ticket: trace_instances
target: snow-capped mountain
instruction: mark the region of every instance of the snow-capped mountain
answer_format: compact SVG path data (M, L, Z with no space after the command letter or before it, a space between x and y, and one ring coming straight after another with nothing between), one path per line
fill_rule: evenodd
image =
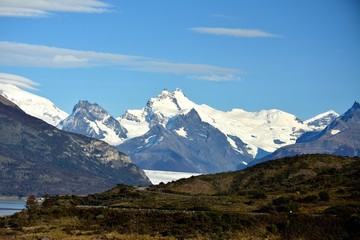
M139 110L129 110L118 119L120 123L128 132L128 139L117 148L129 154L136 163L145 168L150 169L171 170L192 172L207 172L226 171L244 168L251 161L265 156L284 146L294 144L299 137L305 133L313 133L322 129L337 115L333 110L303 122L294 115L275 109L263 110L256 112L250 112L240 109L235 109L225 112L213 108L204 104L199 105L188 99L180 89L176 89L173 93L164 89L158 97L150 99L144 108ZM203 141L204 136L209 136L209 132L216 131L217 141ZM215 155L213 150L218 153L223 155ZM220 164L215 162L220 160Z
M127 132L124 128L120 126L119 122L113 117L105 110L97 104L95 103L92 104L85 100L81 100L75 106L71 115L59 123L58 128L63 130L80 134L99 139L104 141L112 145L117 145L122 143L127 137Z
M333 121L325 128L321 131L308 134L301 137L296 144L288 145L277 150L273 153L259 160L256 160L251 163L252 165L261 162L296 155L318 153L339 155L348 156L360 156L360 104L356 101L351 108Z
M264 110L257 112L250 112L240 109L234 109L228 112L224 112L213 108L204 104L199 105L189 100L180 89L176 89L173 93L164 89L157 98L151 98L142 110L129 110L123 116L118 119L121 124L128 132L128 137L137 137L143 135L154 125L159 124L165 127L169 120L174 117L185 113L193 108L199 115L202 121L206 122L218 129L227 136L233 136L239 138L246 144L247 151L255 158L261 151L272 152L283 146L295 143L297 138L303 133L309 131L313 131L321 128L318 124L314 127L303 122L293 115L276 109ZM228 141L235 149L240 150L235 147L230 137L228 137ZM319 122L321 117L317 118Z
M210 173L228 171L245 168L248 163L254 158L247 152L246 145L240 139L234 136L227 136L218 129L207 123L202 120L195 109L191 109L190 111L173 117L167 123L165 127L160 124L154 125L148 132L141 136L130 139L118 146L119 150L129 155L136 164L145 169L153 169L171 171L195 172L202 173Z
M334 120L338 117L339 117L339 114L332 110L325 112L303 122L306 124L316 131L320 131L324 129L327 126Z
M293 115L277 109L263 110L256 112L248 112L242 109L235 109L226 112L218 110L204 104L199 105L188 99L179 88L172 92L164 90L156 97L149 100L143 109L126 111L122 116L116 119L96 103L92 104L84 100L76 104L71 115L66 114L48 100L7 84L0 84L0 94L17 105L30 115L41 119L64 130L96 138L117 146L119 150L126 152L136 163L145 168L152 169L194 172L211 172L228 171L243 168L254 159L260 158L267 155L284 146L291 145L298 141L309 141L333 119L338 115L332 111L321 114L304 122Z
M43 97L41 97L23 90L13 85L0 83L0 95L1 95L21 108L23 111L32 116L40 119L46 122L51 125L55 126L62 120L64 119L69 115L63 111L58 108L49 100Z

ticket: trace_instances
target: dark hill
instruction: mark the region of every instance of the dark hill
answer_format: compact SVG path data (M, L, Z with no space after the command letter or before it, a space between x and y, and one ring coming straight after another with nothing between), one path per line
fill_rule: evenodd
M360 173L360 158L356 157L346 157L329 155L315 154L313 155L302 155L284 158L273 161L264 162L240 171L210 175L203 175L170 183L159 187L164 191L168 191L195 195L199 194L204 195L220 195L224 196L241 195L250 195L256 192L262 192L266 194L295 194L298 192L318 192L323 190L334 191L343 188L349 193L354 191L354 196L360 193L360 181L358 177ZM347 186L353 186L348 189Z
M13 236L20 239L28 239L30 235L35 239L181 239L308 239L316 240L329 239L358 239L360 232L360 205L359 201L360 191L359 186L360 158L342 157L327 155L302 155L259 164L241 171L199 176L147 188L138 188L133 186L119 185L103 193L80 196L59 196L46 198L42 206L31 206L27 210L0 221L0 237Z
M148 185L149 181L143 171L130 162L129 158L104 142L79 135L61 131L46 123L25 113L12 103L0 96L0 191L0 195L26 195L30 193L37 194L81 194L99 192L110 188L119 183L124 183L132 185Z

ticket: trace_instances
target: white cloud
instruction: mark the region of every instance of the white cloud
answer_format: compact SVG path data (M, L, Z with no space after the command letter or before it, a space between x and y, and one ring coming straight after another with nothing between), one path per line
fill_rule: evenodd
M34 0L0 0L0 16L11 17L43 17L48 15L53 12L71 12L94 13L99 13L108 12L110 7L109 5L101 1L97 0Z
M134 71L165 73L193 75L206 75L210 76L215 75L227 76L240 74L242 72L237 69L220 67L212 65L202 64L180 63L175 63L164 60L159 60L147 57L130 55L117 54L96 52L92 51L83 51L59 48L46 46L0 41L0 65L7 66L37 67L44 68L74 68L97 67L102 67L113 66ZM218 81L222 81L220 77ZM226 81L225 77L222 78ZM209 78L208 80L214 81Z
M191 80L192 79L198 80L213 81L235 81L240 80L240 77L232 74L227 74L219 75L215 74L212 74L208 75L193 75L189 76Z
M5 73L0 73L0 83L10 84L23 88L33 90L39 90L33 86L35 86L41 85L27 78L21 76Z
M221 28L201 27L194 27L196 28L191 28L189 29L195 32L208 34L217 35L221 35L234 37L249 38L267 38L282 37L279 35L277 35L265 32L261 30L255 29L239 29Z
M72 55L55 55L53 61L56 62L68 62L83 63L89 61L85 58L78 58Z

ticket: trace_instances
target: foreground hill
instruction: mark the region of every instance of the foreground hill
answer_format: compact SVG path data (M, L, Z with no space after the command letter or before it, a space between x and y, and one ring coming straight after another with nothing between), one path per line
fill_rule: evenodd
M31 194L78 194L91 193L103 191L120 183L135 185L148 185L149 181L142 170L132 164L129 158L104 142L75 134L61 131L39 119L26 114L13 103L0 96L0 183L0 195L16 195L21 196Z
M360 158L352 157L345 157L329 155L313 154L315 155L303 155L283 158L275 161L270 161L259 164L240 171L210 175L205 175L177 181L157 187L165 191L195 195L219 195L224 196L243 195L247 195L251 196L254 192L266 194L285 194L289 195L293 194L303 196L312 192L319 192L324 190L335 193L337 190L342 189L348 194L353 194L355 197L359 193L360 180L356 177L360 170Z
M241 171L199 176L147 188L138 188L124 185L120 185L103 193L84 196L67 196L47 198L42 207L30 206L28 210L3 219L0 225L0 237L15 236L20 239L41 239L45 238L78 239L295 239L357 239L360 234L360 191L359 187L360 159L327 155L303 155L259 164Z

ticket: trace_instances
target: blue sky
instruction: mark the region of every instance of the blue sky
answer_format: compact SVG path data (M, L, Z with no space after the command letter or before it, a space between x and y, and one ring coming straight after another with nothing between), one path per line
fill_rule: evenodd
M70 113L74 105L81 99L97 102L116 117L121 115L128 109L141 109L150 97L155 97L165 88L171 91L178 87L195 103L203 103L225 111L237 108L253 111L276 108L292 113L304 120L322 112L332 109L341 114L360 98L360 2L356 0L305 0L299 1L277 0L183 0L179 1L159 0L120 0L116 1L98 0L42 0L0 0L0 73L13 74L30 80L28 87L37 89L28 90L50 99L60 108Z

